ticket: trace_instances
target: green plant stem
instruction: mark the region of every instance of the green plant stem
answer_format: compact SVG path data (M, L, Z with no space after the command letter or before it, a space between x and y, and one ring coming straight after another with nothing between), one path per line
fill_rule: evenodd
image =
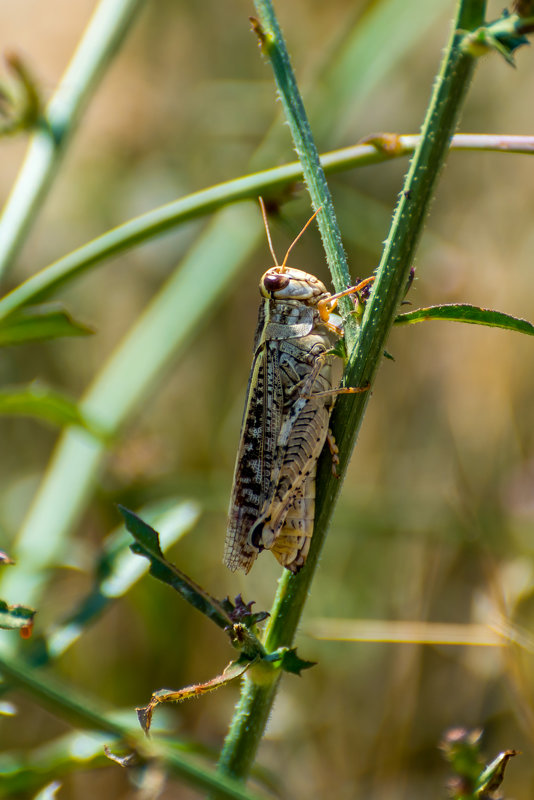
M56 715L79 728L99 731L109 734L112 739L121 741L139 754L141 758L158 760L171 771L189 784L205 791L216 790L220 797L236 800L258 800L257 796L245 790L243 786L230 778L217 774L210 768L204 766L161 739L146 739L137 726L131 726L114 720L110 714L100 709L93 699L82 697L72 690L45 677L19 659L11 658L5 655L0 655L0 671L25 692L36 699L40 705L47 707Z
M322 240L327 262L336 291L341 291L350 286L351 280L331 195L291 64L289 54L273 8L271 0L255 0L254 4L259 18L257 32L263 51L270 61L281 102L312 203L313 209L317 212L317 222ZM348 342L353 345L356 335L356 323L352 319L347 325ZM347 315L350 309L350 300L344 299L343 303Z
M72 59L33 136L24 162L15 185L6 203L0 222L0 278L6 273L16 257L24 241L26 234L39 210L58 168L62 156L79 118L110 62L120 47L135 17L144 4L145 0L101 0Z
M220 774L239 779L249 774L254 761L258 745L263 735L272 708L280 677L280 671L272 671L272 680L256 683L251 676L246 675L243 680L240 697L234 713L218 763L218 770Z
M347 372L348 384L357 386L372 382L381 361L386 341L404 291L410 267L437 179L444 163L474 67L474 58L460 52L461 30L472 30L482 24L486 5L482 0L459 0L453 33L446 51L426 116L420 141L410 167L377 273L376 284L366 309L358 338L358 346L351 351ZM333 478L331 472L331 458L323 457L319 465L318 488L314 534L307 563L301 572L295 576L286 571L280 580L265 639L267 653L281 646L291 646L308 594L316 565L343 481ZM252 686L246 684L222 751L219 767L223 773L243 777L247 775L262 737L262 728L248 717L245 712L255 712L255 696L261 709L261 720L265 725L269 712L268 704L274 701L276 684L274 675L271 686L266 688L265 683ZM350 397L339 397L332 423L340 451L339 474L344 476L370 392Z
M0 299L0 320L27 304L36 302L89 269L141 243L146 242L191 220L205 216L229 204L248 199L255 199L260 195L283 194L304 176L300 162L293 162L282 166L243 176L188 195L133 219L109 231L41 270ZM420 141L420 135L374 135L372 140L323 154L320 158L325 173L332 174L379 163L412 154ZM522 154L534 154L534 136L483 134L456 134L451 141L450 150L467 151L487 151Z
M210 214L226 205L248 199L256 200L259 195L278 193L282 194L303 177L302 167L298 161L283 166L248 175L193 193L133 219L109 231L41 270L0 299L0 320L26 304L36 302L89 269L141 243L146 242L188 221ZM332 173L387 160L392 157L374 144L362 144L325 154L322 158L323 168ZM413 145L409 145L407 152L413 152Z

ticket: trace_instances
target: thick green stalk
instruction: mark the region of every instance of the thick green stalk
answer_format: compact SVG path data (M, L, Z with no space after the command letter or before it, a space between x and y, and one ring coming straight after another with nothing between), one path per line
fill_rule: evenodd
M249 774L255 759L258 746L263 736L272 707L276 693L280 676L280 670L272 670L270 675L265 674L265 681L256 681L253 676L246 675L243 680L240 697L234 713L218 763L218 773L234 778L243 778Z
M33 136L23 165L15 185L5 205L0 222L0 278L9 269L22 245L33 221L39 210L57 170L67 143L72 134L78 120L111 60L118 51L135 17L144 4L145 0L101 0L72 59Z
M458 29L471 30L483 24L485 0L460 0L453 31L432 96L425 120L419 145L413 158L393 220L377 275L375 288L366 309L359 334L357 348L352 349L347 371L348 384L353 385L371 384L381 361L388 334L403 295L410 268L433 192L447 153L474 67L475 58L461 52L459 46L462 36ZM270 652L281 646L291 646L302 613L316 565L343 481L332 477L330 459L326 456L320 464L315 525L310 554L305 568L296 577L285 571L280 581L265 639L266 650ZM220 769L228 775L246 777L262 735L261 725L246 716L259 710L262 724L266 723L276 690L276 678L274 674L271 682L246 683L220 759ZM339 397L332 422L340 450L339 473L344 476L370 392L350 397ZM289 69L289 62L278 58L276 69ZM281 91L287 83L293 91L293 81L276 79ZM315 158L311 152L310 163Z

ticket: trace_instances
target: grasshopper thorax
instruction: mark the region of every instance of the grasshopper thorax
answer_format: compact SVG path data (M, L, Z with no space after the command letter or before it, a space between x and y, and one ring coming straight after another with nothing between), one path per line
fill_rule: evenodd
M314 305L329 293L322 282L314 276L304 271L294 268L275 266L266 271L261 279L259 287L262 296L269 299L288 301L293 300L303 302Z

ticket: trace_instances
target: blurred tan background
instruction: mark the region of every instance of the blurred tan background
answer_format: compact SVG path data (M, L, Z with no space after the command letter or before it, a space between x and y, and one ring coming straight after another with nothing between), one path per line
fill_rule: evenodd
M511 649L317 641L308 634L316 617L468 623L492 621L498 613L528 632L533 626L534 474L534 341L509 332L439 322L394 330L388 348L395 358L382 366L298 638L299 654L319 664L300 678L285 677L259 761L279 776L282 797L395 800L445 796L446 769L436 747L445 729L454 725L485 728L488 758L509 747L524 751L508 768L506 795L521 800L533 796L534 717L533 638ZM12 284L117 224L185 194L240 175L278 112L270 70L261 58L248 21L253 5L240 0L194 2L149 2L90 105L11 280ZM248 578L229 574L221 564L227 507L258 304L257 282L271 260L265 244L255 256L225 302L199 329L196 339L110 451L100 489L76 534L81 563L91 566L103 537L119 522L114 506L118 500L131 507L171 494L199 500L203 510L199 525L172 551L172 559L216 596L239 593L269 609L280 571L275 559L264 553ZM447 302L470 302L534 320L533 261L534 161L527 156L453 152L443 176L416 265L417 276L409 298L414 307ZM166 589L147 577L56 664L63 679L119 708L144 704L153 690L207 680L233 656L223 635ZM98 331L90 340L66 340L6 350L0 362L1 384L19 384L37 378L79 397L201 228L197 222L97 269L61 295L71 311ZM323 127L319 144L323 151L350 144L375 131L418 132L455 5L442 0L442 13L414 50L365 98L364 111L338 131ZM19 51L31 66L46 97L52 94L95 4L88 1L0 0L0 48ZM330 181L353 274L363 277L374 269L407 162L396 161L339 175ZM520 49L515 71L495 55L481 63L460 125L463 132L534 133L532 48ZM57 433L28 420L0 420L0 533L6 549L19 526L53 448ZM278 7L297 75L306 89L351 26L374 4L357 0L293 0ZM170 710L169 721L181 735L218 751L239 692L236 686ZM0 741L11 748L37 744L68 728L22 697L19 719L1 723ZM123 771L113 765L66 778L60 798L135 797ZM60 569L39 612L39 625L50 624L88 588L82 571ZM283 207L284 224L272 223L276 249L283 252L310 212L302 193ZM26 149L21 137L0 142L0 199L6 198ZM299 241L292 263L325 278L324 260L315 230ZM197 795L172 782L161 796L167 800ZM360 224L355 212L364 194L374 223ZM279 161L294 159L286 127L285 151ZM491 3L490 16L500 14L502 3Z

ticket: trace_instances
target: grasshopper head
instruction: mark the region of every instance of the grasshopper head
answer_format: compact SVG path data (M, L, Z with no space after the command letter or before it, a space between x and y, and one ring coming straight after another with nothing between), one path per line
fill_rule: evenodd
M279 300L292 300L316 302L323 296L328 294L327 289L321 281L311 274L295 268L275 266L265 272L260 282L260 292L263 297Z

